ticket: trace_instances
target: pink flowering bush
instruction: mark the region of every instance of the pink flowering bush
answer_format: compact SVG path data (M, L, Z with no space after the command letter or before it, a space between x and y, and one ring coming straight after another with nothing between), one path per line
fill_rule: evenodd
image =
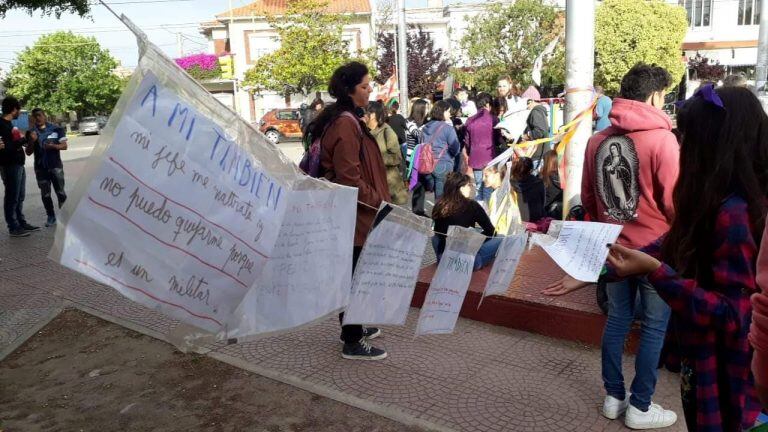
M201 81L219 78L221 75L221 69L218 60L218 55L200 53L187 56L175 60L178 65L185 70L194 78Z

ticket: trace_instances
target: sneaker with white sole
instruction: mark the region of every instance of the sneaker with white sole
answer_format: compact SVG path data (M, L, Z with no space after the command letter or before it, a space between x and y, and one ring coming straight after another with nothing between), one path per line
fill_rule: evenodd
M603 407L602 412L603 416L609 419L614 420L620 417L626 411L629 404L630 397L630 393L626 393L623 401L616 398L610 395L606 396Z
M366 338L362 338L359 342L351 344L345 344L342 351L342 356L344 359L357 360L365 360L369 361L382 360L387 357L386 351L372 346Z
M638 430L662 428L671 426L677 421L677 417L676 413L670 410L666 410L658 404L651 403L649 407L648 411L644 412L630 405L627 409L625 419L625 424L628 428Z

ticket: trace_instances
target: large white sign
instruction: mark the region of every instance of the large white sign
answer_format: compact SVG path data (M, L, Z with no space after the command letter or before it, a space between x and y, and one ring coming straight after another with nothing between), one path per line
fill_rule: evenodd
M357 190L308 178L241 118L218 102L151 44L147 44L137 69L68 202L51 256L66 266L110 286L131 299L194 326L227 337L239 337L301 325L343 308L348 298Z

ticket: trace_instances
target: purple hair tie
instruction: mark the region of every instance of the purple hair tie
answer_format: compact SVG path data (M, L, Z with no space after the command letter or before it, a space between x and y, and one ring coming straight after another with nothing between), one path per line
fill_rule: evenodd
M721 99L715 90L714 84L706 84L698 88L691 98L683 101L680 101L675 104L678 108L682 107L685 103L694 98L698 98L703 100L715 106L725 110L725 107Z

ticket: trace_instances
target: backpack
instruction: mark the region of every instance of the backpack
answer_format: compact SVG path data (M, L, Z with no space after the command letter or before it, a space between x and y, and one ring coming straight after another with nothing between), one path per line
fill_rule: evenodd
M321 156L321 141L327 128L335 122L338 118L337 116L326 128L321 136L317 137L309 137L309 133L306 134L305 142L311 142L305 152L299 164L299 167L303 172L311 177L316 178L322 177L320 160ZM359 121L354 115L347 111L344 111L339 115L348 117L354 120L358 133L362 136L362 130L360 126Z
M415 151L419 152L418 174L431 174L435 171L436 161L432 149L432 144L441 130L446 124L442 121L437 127L427 143L420 144ZM439 161L447 150L448 149L448 145L447 144L437 157L437 161Z

